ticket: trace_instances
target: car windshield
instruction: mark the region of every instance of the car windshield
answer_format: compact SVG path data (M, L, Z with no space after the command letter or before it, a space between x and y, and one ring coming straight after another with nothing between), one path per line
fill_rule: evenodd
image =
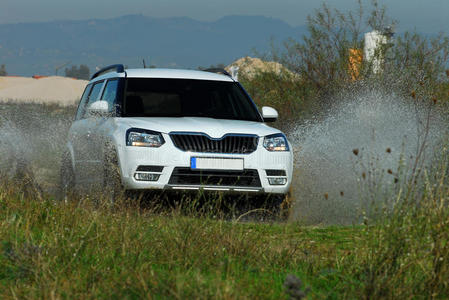
M124 117L203 117L221 119L243 120L250 121L262 121L257 109L253 102L246 94L238 83L217 81L201 80L179 79L139 78L128 78L127 82L124 112Z

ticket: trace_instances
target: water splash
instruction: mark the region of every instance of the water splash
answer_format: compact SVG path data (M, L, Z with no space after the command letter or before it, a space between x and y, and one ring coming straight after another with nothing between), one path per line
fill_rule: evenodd
M72 119L74 107L61 107L54 105L3 103L0 106L0 173L3 176L13 177L19 174L29 173L37 182L41 186L48 192L53 193L56 191L59 174L59 165L62 150L65 144L67 131Z
M1 120L0 131L0 170L3 176L13 177L26 163L30 158L32 151L30 146L26 139L17 127L11 122L5 119L4 115Z
M424 164L429 164L437 146L441 143L448 123L436 107L403 98L393 93L376 90L365 90L335 99L337 104L322 117L310 120L290 131L290 136L296 148L295 176L292 189L295 201L292 219L314 224L348 224L360 221L361 210L368 205L368 199L377 192L384 192L395 183L395 173L398 169L400 158L403 157L405 165L412 165L417 156L418 149L427 133L425 150L421 159Z
M373 90L340 97L335 100L337 104L324 115L297 126L289 132L290 139L294 144L296 160L293 188L295 203L292 218L306 223L345 224L360 221L360 208L364 206L363 191L360 186L361 175L364 171L370 177L368 162L373 163L385 182L392 184L394 175L388 174L388 169L396 171L401 154L410 161L410 157L414 157L427 119L428 105L418 105L395 94ZM66 139L66 135L73 118L75 107L70 108L32 104L0 104L0 173L13 176L19 170L30 166L37 181L47 192L55 193L59 180L59 164ZM447 120L434 108L431 113L426 160L430 160L434 149L442 139L447 128ZM354 155L353 149L358 149L358 156Z

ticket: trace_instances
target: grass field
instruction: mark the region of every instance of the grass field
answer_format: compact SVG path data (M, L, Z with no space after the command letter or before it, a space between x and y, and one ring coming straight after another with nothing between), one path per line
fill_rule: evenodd
M94 207L88 201L65 204L46 197L38 200L28 188L29 194L23 192L26 188L17 183L4 185L0 190L0 299L42 298L113 299L167 298L180 299L192 298L239 299L289 299L284 285L287 275L294 274L302 283L292 285L290 291L304 292L312 299L368 298L444 298L449 293L449 211L447 207L449 193L447 183L427 186L425 200L419 205L401 203L387 216L374 223L347 227L339 226L317 227L303 226L298 223L244 223L217 218L213 213L201 214L185 207L177 207L156 213L150 209L141 209L136 205L119 204L113 208L107 205Z
M317 228L303 227L296 224L270 224L240 223L213 219L209 217L186 215L176 210L166 214L157 214L133 208L121 208L113 210L106 208L94 209L88 205L84 206L56 204L47 199L39 201L25 198L20 194L3 190L0 195L0 210L2 251L0 257L0 296L8 298L40 297L99 298L221 298L286 298L283 283L288 273L296 274L315 297L335 297L359 288L357 281L351 277L345 278L339 265L345 263L356 244L360 244L362 231L358 228Z

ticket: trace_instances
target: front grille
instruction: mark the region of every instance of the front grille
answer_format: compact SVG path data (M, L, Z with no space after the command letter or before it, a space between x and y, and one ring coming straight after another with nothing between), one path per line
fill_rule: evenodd
M191 170L190 168L180 167L175 167L169 181L169 184L174 185L218 186L243 187L261 187L261 184L257 170L253 169L246 169L242 171L205 171Z
M184 151L211 153L224 153L247 154L254 152L257 148L258 142L258 136L254 135L227 135L220 139L213 139L204 134L199 134L171 133L170 136L175 146Z

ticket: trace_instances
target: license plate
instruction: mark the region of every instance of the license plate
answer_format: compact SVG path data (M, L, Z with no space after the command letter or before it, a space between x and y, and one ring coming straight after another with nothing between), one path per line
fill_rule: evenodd
M191 169L198 170L242 170L244 169L244 160L241 158L217 158L195 157L191 157L190 166L191 164Z

